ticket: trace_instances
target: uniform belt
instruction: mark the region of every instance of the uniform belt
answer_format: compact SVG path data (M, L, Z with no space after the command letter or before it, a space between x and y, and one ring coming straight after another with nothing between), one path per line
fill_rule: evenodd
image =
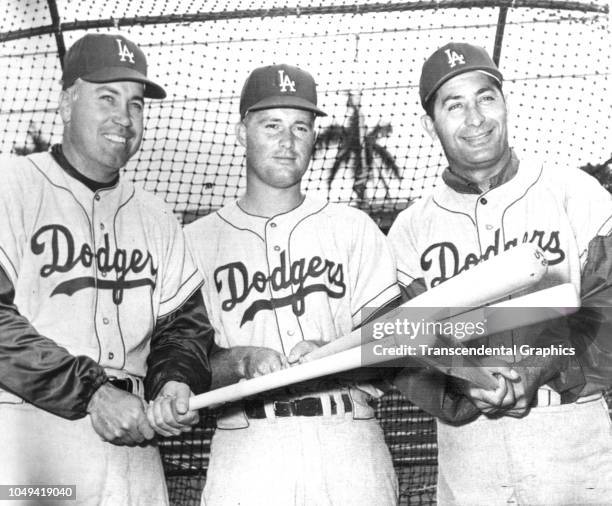
M286 401L275 401L271 403L273 411L276 417L303 416L321 416L324 414L322 397L307 397L299 399ZM266 401L257 399L245 401L243 405L245 414L249 418L259 419L266 418L265 406ZM341 398L344 409L344 412L352 412L352 402L348 394L341 394ZM337 404L334 396L329 395L330 406L332 415L338 414Z
M573 401L571 401L569 397L563 396L549 388L539 388L531 404L531 407L547 407L563 405L573 403L584 403L594 401L600 399L604 395L600 392L579 398Z
M123 378L109 377L109 383L115 387L126 392L133 393L135 385L133 381L129 378Z
M108 382L114 387L127 392L135 395L142 396L144 392L144 387L141 379L136 377L131 377L127 376L122 378L119 378L115 376L108 376Z

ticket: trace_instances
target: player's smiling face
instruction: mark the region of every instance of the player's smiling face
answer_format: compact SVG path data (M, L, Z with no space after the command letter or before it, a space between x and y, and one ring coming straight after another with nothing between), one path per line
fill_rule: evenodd
M72 88L62 93L60 109L64 123L63 149L66 157L78 170L91 179L103 182L110 181L116 177L118 172L137 151L142 141L144 101L142 84L133 82L91 83L79 80Z
M277 108L258 111L249 112L243 123L239 123L237 132L240 142L246 147L247 167L247 177L253 183L279 189L294 187L299 184L309 164L315 140L314 117L312 113L304 110L288 108Z
M423 117L424 126L433 138L439 138L451 168L469 177L470 173L476 170L496 174L505 163L509 154L507 131L507 114L506 105L502 92L495 84L490 76L478 71L473 71L461 74L444 83L437 91L434 104L434 120L428 116Z

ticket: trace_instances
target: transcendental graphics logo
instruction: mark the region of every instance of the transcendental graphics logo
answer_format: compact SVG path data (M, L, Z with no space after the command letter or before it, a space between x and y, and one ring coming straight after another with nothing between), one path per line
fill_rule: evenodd
M398 308L389 315L367 322L361 328L363 364L382 363L379 357L390 362L382 364L390 367L422 364L457 365L452 360L470 357L481 359L489 357L498 357L511 362L531 356L549 357L556 356L572 356L577 353L571 343L563 344L534 338L542 333L543 328L532 326L564 315L564 308L506 308L502 310L491 307L471 308ZM401 358L407 358L408 362L393 362ZM479 366L480 362L471 362L472 366ZM522 328L523 332L514 331Z

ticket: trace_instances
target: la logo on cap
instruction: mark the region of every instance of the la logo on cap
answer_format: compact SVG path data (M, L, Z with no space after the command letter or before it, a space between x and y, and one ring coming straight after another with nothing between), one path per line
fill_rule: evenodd
M456 66L458 64L465 64L465 59L463 55L451 49L447 49L446 51L445 49L445 54L447 55L449 67L452 68Z
M116 41L118 45L119 51L117 55L121 57L120 61L125 62L127 57L128 60L129 58L130 63L134 64L135 63L134 58L134 53L130 51L127 45L123 43L124 42L120 39L116 39Z
M279 87L280 91L284 93L288 92L296 92L295 85L295 81L292 81L289 76L284 73L284 70L280 69L282 70L278 70L279 78Z

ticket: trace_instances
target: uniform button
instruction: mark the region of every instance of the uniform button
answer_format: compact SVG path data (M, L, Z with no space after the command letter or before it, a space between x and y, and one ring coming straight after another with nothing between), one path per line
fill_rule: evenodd
M100 229L103 230L105 229L105 227L104 223L100 223Z
M99 201L100 199L100 195L98 194L96 194L94 198L95 198L96 201Z
M482 205L486 205L488 202L486 198L484 197L483 196L480 200L480 202Z
M103 324L107 325L109 322L108 318L104 318L102 319L103 323Z
M274 250L276 251L280 251L280 246L276 245L278 246L274 246Z
M489 224L484 227L488 230L492 230L493 228L493 226Z
M108 357L111 361L114 357L114 353L113 352L109 352L108 355Z
M107 276L107 272L106 271L102 271L101 274L102 277L106 277Z
M277 224L275 222L271 222L273 223L270 223L270 225L272 228L276 228Z
M293 336L295 332L292 330L288 330L287 333L287 335L292 336Z

